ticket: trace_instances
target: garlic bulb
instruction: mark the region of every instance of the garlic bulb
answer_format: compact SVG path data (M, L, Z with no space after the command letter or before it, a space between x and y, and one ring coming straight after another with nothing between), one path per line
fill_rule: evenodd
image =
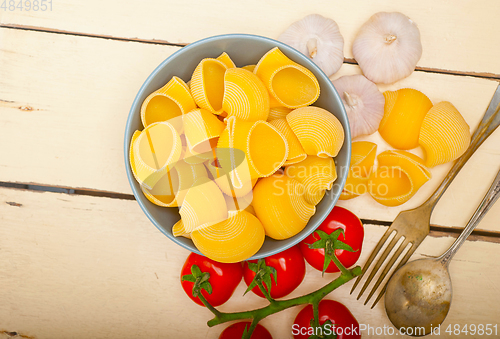
M278 40L298 50L309 57L329 76L338 71L342 64L344 59L343 48L344 44L344 40L335 21L329 19L317 14L313 14L307 16L291 25L288 29L279 36Z
M376 83L382 83L389 84L409 76L414 70L422 54L422 47L420 39L420 33L416 24L406 16L398 12L379 12L372 16L361 28L353 44L353 55L367 78Z
M384 108L385 100L384 95L380 92L375 84L362 75L351 75L347 76L343 76L336 80L332 81L344 104L349 122L352 138L363 135L368 135L373 133L377 130L384 115Z

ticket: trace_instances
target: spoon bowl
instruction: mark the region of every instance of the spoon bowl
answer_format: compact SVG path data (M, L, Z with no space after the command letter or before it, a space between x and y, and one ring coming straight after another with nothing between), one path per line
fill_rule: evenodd
M412 332L417 336L421 336L429 334L434 328L443 322L447 315L450 308L452 296L452 288L451 279L447 267L440 260L432 259L420 259L411 262L401 268L393 275L387 286L385 306L387 314L393 325L399 328L403 327L407 328L407 333L409 327L413 328Z
M460 235L445 253L438 258L420 259L407 263L394 273L388 282L385 297L385 306L388 317L395 327L406 330L406 334L414 336L423 336L429 334L444 321L450 308L452 296L452 286L448 266L451 259L482 219L487 212L500 196L500 170L491 186L477 209Z

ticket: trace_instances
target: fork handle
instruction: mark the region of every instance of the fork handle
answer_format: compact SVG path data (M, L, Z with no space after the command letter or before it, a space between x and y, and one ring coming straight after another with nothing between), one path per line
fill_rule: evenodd
M466 151L454 164L441 184L423 205L427 206L432 210L458 173L473 154L500 124L500 84L496 90L494 95L485 114L473 136L470 146Z

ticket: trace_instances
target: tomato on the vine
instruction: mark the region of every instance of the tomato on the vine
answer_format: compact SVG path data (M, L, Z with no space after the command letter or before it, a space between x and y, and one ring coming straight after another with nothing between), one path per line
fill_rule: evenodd
M233 324L228 327L220 334L219 339L238 339L242 337L245 327L249 328L252 322L239 322L234 324ZM272 337L268 330L263 326L258 323L249 339L272 339Z
M337 334L337 339L359 339L361 336L359 324L355 318L346 306L334 300L325 300L325 299L319 302L319 324L322 328L321 331L312 327L313 312L313 308L310 304L306 306L299 312L294 321L292 328L292 333L295 339L307 339L312 335L321 333L325 335Z
M206 300L214 307L219 306L226 302L231 297L242 278L243 269L241 263L220 263L195 253L191 253L186 260L181 272L181 278L186 275L191 275L191 266L197 265L202 272L207 272L211 275L208 281L212 287L212 292L210 295L206 290L202 290L201 293ZM199 297L195 297L192 295L192 291L194 283L189 281L181 281L182 287L188 296L195 302L200 305L204 306Z
M318 228L318 229L303 240L300 244L300 248L305 259L310 265L323 272L325 260L325 248L310 248L310 245L321 239L316 231L322 231L328 234L333 234L336 230L340 229L344 232L339 234L337 239L351 247L353 251L342 249L335 249L334 253L344 267L348 268L355 264L361 253L362 246L364 235L364 231L363 224L357 216L345 208L335 206L331 212ZM340 272L335 263L327 258L329 263L325 271L330 273L335 272Z
M276 270L277 278L277 284L272 274L271 276L271 289L270 294L273 299L281 298L289 294L298 287L303 280L305 275L305 263L304 258L298 246L294 246L284 251L265 258L265 263L268 267L272 267ZM244 281L249 287L256 274L257 273L250 269L248 263L245 261L244 268ZM258 286L255 286L251 291L263 298L264 296ZM252 260L251 263L257 263L257 260ZM267 288L264 283L264 288Z

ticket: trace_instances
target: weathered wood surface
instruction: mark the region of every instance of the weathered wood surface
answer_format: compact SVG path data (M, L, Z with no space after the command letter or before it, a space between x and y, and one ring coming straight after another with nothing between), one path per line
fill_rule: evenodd
M0 88L0 120L2 124L1 143L9 146L2 149L0 181L55 185L132 194L126 177L122 151L124 128L130 107L138 89L149 73L164 59L180 48L175 47L81 37L0 28L0 39L4 41L0 55L1 68L0 77L5 85ZM464 226L500 166L500 129L486 141L442 199L432 219L433 223L445 226ZM459 109L473 130L481 118L497 85L496 81L471 77L421 72L414 72L410 77L390 86L380 86L381 90L413 87L423 91L435 103L444 100L450 101ZM401 211L417 205L426 199L446 174L451 165L445 164L432 169L433 179L423 187L413 199L400 207L388 208L378 204L367 195L341 204L356 211L361 218L390 221ZM495 221L500 215L500 207L494 207L479 229L500 231ZM357 66L344 64L337 76L361 72ZM379 151L384 149L385 142L375 135L370 138L380 144ZM455 211L458 202L460 207Z
M205 338L216 339L224 326L208 328L205 322L212 318L210 312L195 304L184 294L179 281L180 270L188 252L170 241L148 222L135 201L37 192L0 188L0 213L2 220L0 231L0 331L16 332L36 338ZM450 324L498 323L498 305L500 294L497 283L500 278L500 265L497 259L500 254L500 243L468 241L451 263L450 271L453 278L454 298L450 312L443 326ZM328 297L345 303L360 323L374 326L390 326L381 302L372 310L349 294L352 282L331 293ZM276 338L290 338L292 322L300 308L296 307L272 316L262 322ZM265 305L265 301L251 293L242 298L246 285L242 281L231 300L220 308L226 311L243 310ZM452 243L453 238L428 236L413 258L439 255ZM327 274L322 278L321 273L308 266L306 277L303 283L290 297L302 295L321 287L336 274ZM359 264L363 264L386 228L381 226L365 225L366 236ZM364 333L363 338L381 338Z
M53 0L53 10L44 12L24 11L1 12L0 23L4 25L15 25L112 37L166 41L171 43L186 44L213 35L232 33L247 33L276 38L293 22L309 14L317 13L335 20L338 24L345 41L345 57L352 57L351 48L359 27L378 11L399 11L410 17L419 27L424 48L422 57L418 65L426 68L500 75L500 66L496 46L500 45L500 37L494 29L500 9L500 2L493 0L470 1L466 0L452 1L413 0L402 3L388 0L370 1L357 0L353 1L323 0L308 2L298 0L256 1L249 3L238 3L228 0L207 2L203 0L194 0L177 2L156 0L147 2L133 1L121 2L92 0L78 3L70 0Z
M402 3L387 0L346 2L321 0L310 3L297 0L247 3L194 1L184 2L159 1L139 2L53 0L52 12L0 11L0 145L0 182L54 186L130 195L123 158L123 136L126 118L134 97L144 80L157 65L181 46L211 35L230 33L251 33L275 38L290 24L308 14L318 13L336 20L345 39L345 57L352 63L351 47L358 28L377 11L401 11L419 24L424 51L416 72L408 78L389 86L380 86L381 90L411 87L421 90L435 103L447 99L458 108L473 130L481 118L500 79L500 35L494 30L500 2L493 0L470 1L464 0L451 1L413 0ZM208 328L205 324L212 314L190 301L181 289L178 276L187 251L175 245L151 225L135 201L0 188L0 338L23 337L46 338L217 338L223 327ZM500 277L498 237L475 237L464 245L451 264L454 298L450 313L444 325L498 323L500 292L496 283ZM457 177L434 211L432 223L442 226L463 227L484 194L500 166L500 134L498 130L485 143ZM366 196L339 203L365 219L385 222L393 220L399 211L416 206L427 198L443 178L451 165L447 164L432 169L433 178L408 203L396 208L385 208ZM329 296L345 303L360 322L375 327L390 326L381 302L373 311L348 294L351 283ZM262 321L275 338L290 338L293 319L298 311L296 307ZM432 232L413 257L439 255L452 243L451 233ZM241 296L246 286L241 282L234 296L222 309L237 310L264 305L264 301L253 295ZM385 230L383 226L365 225L366 236L359 264L363 263ZM322 286L332 275L321 278L321 274L308 267L307 279L291 296L297 296ZM500 205L496 204L477 229L499 232ZM345 63L336 77L361 72L357 66ZM387 145L376 134L366 139L378 141L380 153ZM384 338L364 333L363 338Z

